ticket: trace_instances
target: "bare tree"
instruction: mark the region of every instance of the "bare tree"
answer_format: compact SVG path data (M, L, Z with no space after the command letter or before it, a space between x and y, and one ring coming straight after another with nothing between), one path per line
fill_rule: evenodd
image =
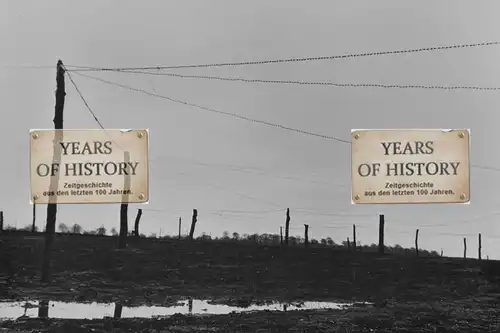
M99 227L96 231L98 236L99 235L106 235L107 230L106 229L104 226Z
M64 233L68 233L69 231L69 229L66 224L62 223L60 223L58 227L59 232Z
M71 232L74 234L81 234L83 230L83 229L80 225L75 223L71 228Z

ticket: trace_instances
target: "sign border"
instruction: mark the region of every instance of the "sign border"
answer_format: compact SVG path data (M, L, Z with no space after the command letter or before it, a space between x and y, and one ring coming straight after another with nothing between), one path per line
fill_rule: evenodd
M464 205L470 204L471 198L471 171L470 173L471 165L470 157L471 153L471 132L470 128L441 129L439 128L401 128L385 129L380 128L376 129L351 129L351 138L350 145L351 143L350 164L351 183L350 190L350 196L351 204L356 205L415 205L438 204L459 204ZM433 132L437 131L446 132L466 131L468 134L468 152L467 156L468 164L468 175L469 173L468 182L468 195L466 200L462 202L453 202L455 201L447 202L394 202L390 203L370 202L354 202L353 183L353 174L352 170L353 152L352 145L353 139L353 135L357 132L365 132L367 131L375 132L378 131L382 131L386 132L395 131L418 131L422 132L426 131Z
M112 203L106 202L87 202L73 203L59 202L57 201L53 204L62 205L88 205L92 204L97 205L102 205L131 204L148 205L150 202L150 158L149 154L150 144L150 133L149 128L130 128L124 129L116 128L98 129L92 128L94 129L76 128L66 129L30 129L29 132L30 141L29 142L29 152L28 171L30 175L29 196L29 201L31 205L40 204L47 205L51 203L37 203L33 201L33 195L31 186L32 182L31 175L31 162L32 158L31 153L31 137L33 133L40 132L50 132L61 131L65 132L78 131L90 131L103 132L109 137L107 132L110 131L131 132L132 131L142 131L146 132L147 142L146 158L147 162L147 193L145 193L146 199L145 201L139 202Z

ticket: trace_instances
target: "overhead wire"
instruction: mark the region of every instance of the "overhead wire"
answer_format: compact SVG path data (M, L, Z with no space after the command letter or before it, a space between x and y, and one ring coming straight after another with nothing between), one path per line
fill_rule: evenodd
M300 85L317 86L331 86L341 88L373 88L396 89L412 89L435 90L446 90L450 91L465 90L490 91L500 91L500 87L465 86L430 85L398 84L383 84L361 83L337 83L330 81L314 81L292 80L276 80L250 79L238 77L204 76L206 75L187 75L172 73L168 73L126 70L110 70L110 72L136 74L158 76L163 76L194 79L216 80L225 81L249 83L268 84Z
M133 67L101 68L80 66L80 71L102 71L119 70L123 71L130 70L160 70L173 69L196 68L221 67L255 65L269 64L307 62L325 60L345 59L362 57L366 57L388 55L399 55L403 54L446 50L481 47L499 45L500 41L489 41L467 44L457 44L418 48L393 50L389 51L368 52L362 53L354 53L339 55L324 56L278 59L254 61L230 62L203 64L180 65L168 66L155 66Z
M322 134L282 125L239 115L235 113L222 111L196 104L183 101L159 94L150 92L139 88L132 87L115 82L76 72L74 74L89 78L107 84L120 87L126 89L151 96L168 100L177 103L198 108L207 111L233 117L252 122L258 123L269 126L308 135L336 141L340 143L351 144L351 141L332 136ZM500 171L500 168L498 168L477 164L471 164L471 167L493 171Z
M90 107L86 100L83 96L80 90L74 81L71 75L68 71L63 64L63 67L67 73L70 80L75 89L79 95L80 99L82 100L88 111L89 111L96 122L101 128L101 129L105 130L104 126L102 124L99 120L96 115Z
M66 71L71 82L78 94L80 98L83 102L87 109L90 113L96 122L100 127L112 141L119 149L123 150L113 139L109 134L95 114L87 102L83 95L65 66L63 65L64 70Z
M172 98L168 96L150 92L146 90L125 85L115 82L99 78L76 72L73 73L82 76L108 84L116 86L133 91L159 98L168 100L172 102L189 106L193 107L209 112L216 113L232 117L238 118L243 120L261 124L266 125L272 127L295 132L308 135L336 141L338 142L350 144L350 141L327 135L316 133L282 125L252 118L240 115L235 113L222 111L192 103L177 99Z
M153 94L148 92L141 89L126 86L118 83L97 78L86 75L79 73L75 74L80 75L90 78L106 83L119 86L127 89L131 89L131 90L145 93L149 95L159 95L155 97L165 98L172 101L179 101L168 97L157 94ZM500 169L495 168L486 166L478 165L471 165L476 167L488 170L500 171ZM72 79L71 80L79 94L81 98L84 102L89 109L89 107L78 88ZM198 105L186 102L180 101L183 104L199 107ZM341 142L350 143L349 141L345 140L341 140ZM225 112L222 114L231 114ZM298 130L302 133L305 131ZM317 215L317 211L313 214ZM334 139L338 141L337 137ZM95 116L93 112L91 113ZM220 111L216 113L221 113ZM332 213L328 215L333 215ZM201 107L205 109L207 108ZM311 133L314 135L315 133ZM338 214L335 216L339 216ZM305 133L309 134L308 132ZM306 211L303 212L306 213ZM449 235L449 233L446 234ZM275 125L277 124L272 124ZM426 226L421 226L424 227Z

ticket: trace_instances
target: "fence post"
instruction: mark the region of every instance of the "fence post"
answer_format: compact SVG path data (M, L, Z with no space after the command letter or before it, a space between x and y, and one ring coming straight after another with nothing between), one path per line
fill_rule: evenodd
M289 242L289 234L290 216L290 210L291 209L287 208L286 215L285 233L285 245L288 246Z
M467 248L467 244L465 236L463 240L464 246L464 259L466 259Z
M419 229L417 229L416 232L415 238L415 242L416 256L419 257L418 239L419 233Z
M194 233L195 229L196 221L197 223L197 218L198 214L197 209L193 209L193 213L191 227L189 236L189 240L193 240Z
M178 230L178 238L180 241L181 237L181 217L179 217Z
M356 239L356 227L354 223L353 225L353 251L356 252L356 248L357 244Z
M351 252L351 246L350 242L349 237L347 237L347 241L348 251Z
M384 242L384 229L385 219L384 214L380 214L379 217L379 253L382 254L383 254L385 249Z
M32 226L32 230L30 230L34 233L36 230L36 205L37 204L33 203L33 211Z
M308 233L309 229L309 225L308 224L304 224L305 228L305 232L304 236L305 242L305 247L308 247L309 243Z
M140 220L142 216L142 209L138 209L138 210L135 221L134 229L135 237L139 237L139 226ZM161 234L160 232L160 236L161 238Z
M481 255L482 247L482 240L481 233L479 233L478 238L478 259L481 260L482 260L482 253Z
M128 192L123 192L128 194L122 194L122 202L120 206L120 227L118 247L121 249L127 248L128 226L128 205L129 197ZM131 182L130 175L125 173L124 180L124 191L129 191ZM130 162L130 152L124 150L124 162L126 163Z

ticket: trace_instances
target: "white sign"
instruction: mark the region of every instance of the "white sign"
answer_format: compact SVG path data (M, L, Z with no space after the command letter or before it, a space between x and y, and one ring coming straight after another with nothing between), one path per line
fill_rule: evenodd
M38 204L56 203L61 204L92 203L146 203L149 199L148 147L149 142L149 131L145 130L30 130L30 158L31 202Z
M361 204L431 203L468 203L470 199L469 150L470 131L466 129L460 130L352 130L351 154L352 192L352 203Z

